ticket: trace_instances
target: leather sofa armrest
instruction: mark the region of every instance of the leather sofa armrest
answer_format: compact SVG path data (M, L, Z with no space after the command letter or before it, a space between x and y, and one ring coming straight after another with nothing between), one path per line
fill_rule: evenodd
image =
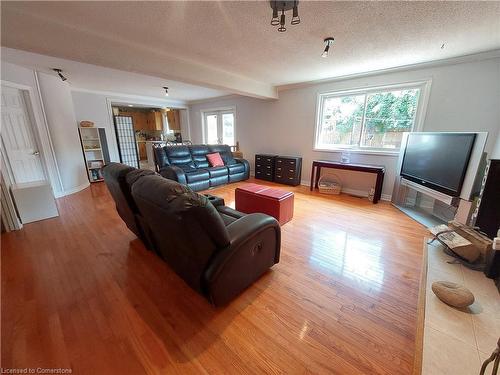
M176 166L169 166L161 168L159 172L161 176L178 182L181 184L186 185L187 183L185 172L180 168Z
M246 159L238 158L233 159L238 163L244 164L246 172L247 171L251 170L250 169L249 163Z
M229 234L230 246L219 251L211 261L204 275L205 291L210 301L217 307L227 303L258 279L262 274L279 261L281 238L281 229L276 219L267 215L257 213L247 215L226 226Z

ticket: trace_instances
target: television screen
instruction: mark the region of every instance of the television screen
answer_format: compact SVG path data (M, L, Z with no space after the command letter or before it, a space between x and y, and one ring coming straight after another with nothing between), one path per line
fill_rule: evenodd
M407 179L451 196L459 196L469 161L476 134L470 133L412 133L408 135L407 144L403 160L401 172L401 176Z

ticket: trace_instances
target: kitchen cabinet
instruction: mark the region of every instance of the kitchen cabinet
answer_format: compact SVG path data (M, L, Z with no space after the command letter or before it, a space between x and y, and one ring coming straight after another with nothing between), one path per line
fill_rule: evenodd
M146 129L154 131L163 131L163 124L162 113L159 111L152 111L147 114L147 125Z
M175 132L179 132L181 131L180 120L180 115L179 110L170 110L167 112L167 116L169 128L169 130L173 130Z
M136 131L147 129L147 120L146 113L142 112L130 112L125 115L128 115L132 117L132 119L135 132Z
M146 142L138 142L139 159L141 160L145 160L147 159Z

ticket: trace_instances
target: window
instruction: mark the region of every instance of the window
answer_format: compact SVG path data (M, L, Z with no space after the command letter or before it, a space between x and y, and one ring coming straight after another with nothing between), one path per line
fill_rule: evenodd
M334 150L343 149L397 152L400 148L403 132L413 131L419 111L420 100L424 84L417 85L361 90L339 93L331 93L319 94L318 119L316 130L315 149L322 150Z
M231 146L235 145L235 113L234 109L229 109L225 110L219 110L203 112L204 140L206 144L226 144Z

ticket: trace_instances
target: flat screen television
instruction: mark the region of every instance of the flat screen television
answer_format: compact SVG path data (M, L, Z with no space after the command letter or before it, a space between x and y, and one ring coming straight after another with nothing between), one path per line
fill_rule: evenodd
M409 180L451 196L459 196L461 191L475 139L476 134L472 133L409 133L401 169L401 176Z

